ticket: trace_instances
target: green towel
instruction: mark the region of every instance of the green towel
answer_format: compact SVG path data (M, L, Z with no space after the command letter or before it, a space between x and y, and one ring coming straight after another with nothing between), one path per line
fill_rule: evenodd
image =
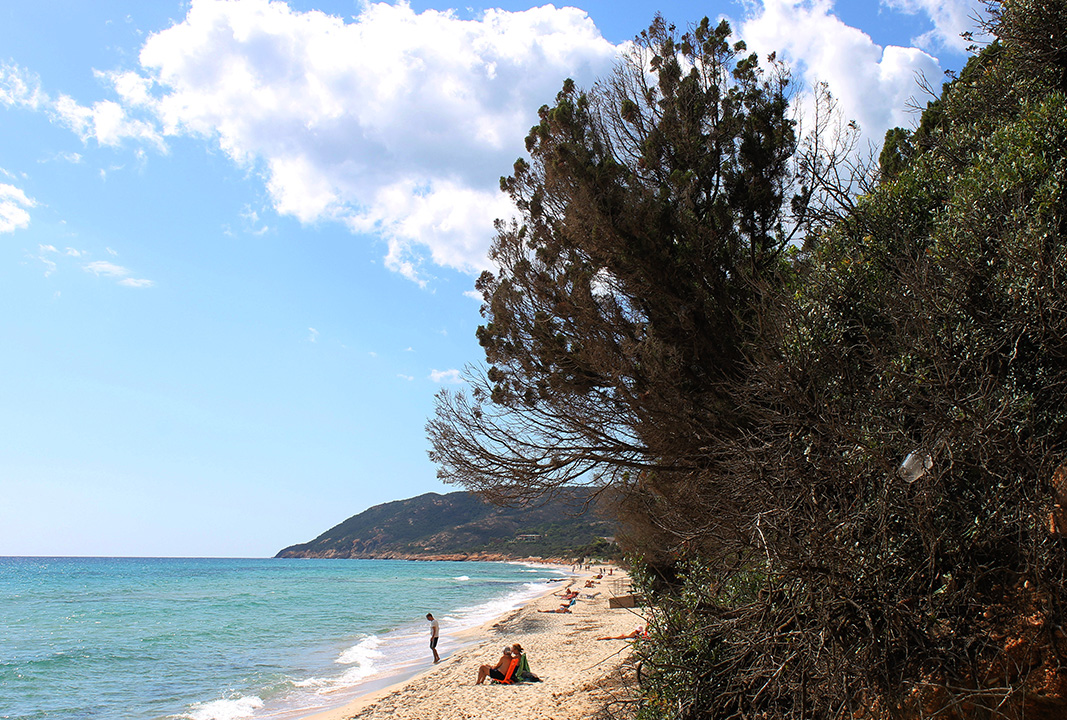
M519 664L514 674L514 678L516 682L529 681L541 681L531 671L526 654L524 652L520 657Z

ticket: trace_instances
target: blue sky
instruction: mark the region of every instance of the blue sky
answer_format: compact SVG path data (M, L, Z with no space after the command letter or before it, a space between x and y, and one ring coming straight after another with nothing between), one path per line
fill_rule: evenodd
M457 385L459 370L481 359L474 333L480 319L472 288L492 236L492 219L509 213L495 186L521 152L525 132L568 75L589 86L658 9L653 3L595 0L573 9L516 2L462 7L422 0L408 4L253 0L174 2L6 3L0 9L0 426L0 555L269 556L375 504L431 491L446 492L427 457L424 430L438 388ZM824 80L873 143L892 125L911 125L907 98L919 98L917 71L940 83L942 70L960 68L966 57L958 33L969 28L978 2L911 0L672 2L658 8L680 26L704 16L726 16L752 49L786 56L802 86Z

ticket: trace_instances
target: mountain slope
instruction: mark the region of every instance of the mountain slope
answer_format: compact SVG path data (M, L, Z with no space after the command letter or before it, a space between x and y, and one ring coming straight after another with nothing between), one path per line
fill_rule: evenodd
M275 557L457 559L494 559L535 557L567 559L589 556L607 557L615 547L606 538L614 535L615 525L599 516L594 503L587 503L588 495L578 492L528 508L505 508L491 505L472 493L455 492L443 495L432 493L375 506L342 522L309 542L290 546L280 551Z

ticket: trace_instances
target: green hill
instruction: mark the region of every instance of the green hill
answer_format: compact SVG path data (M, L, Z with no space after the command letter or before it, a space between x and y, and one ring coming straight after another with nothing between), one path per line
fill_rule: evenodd
M495 506L468 492L431 493L375 506L342 522L309 542L294 545L281 550L275 557L344 558L471 559L512 559L536 557L568 561L583 557L607 558L618 552L612 540L616 526L598 514L596 505L585 493L574 493L526 508L507 508Z

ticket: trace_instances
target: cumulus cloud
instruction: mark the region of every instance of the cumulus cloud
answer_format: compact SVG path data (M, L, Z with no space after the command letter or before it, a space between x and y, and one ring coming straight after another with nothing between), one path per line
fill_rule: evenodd
M165 153L167 137L194 136L216 145L235 163L263 181L272 210L305 223L340 222L356 233L385 239L384 265L418 282L425 282L435 265L473 273L486 267L493 219L513 214L496 181L523 152L522 141L540 105L551 102L566 76L585 86L608 74L621 49L604 39L584 10L547 5L520 12L490 10L466 20L456 11L414 11L407 3L363 2L355 18L343 18L316 11L301 12L278 0L191 0L181 21L146 38L138 56L139 68L96 73L114 92L114 99L84 104L68 96L45 94L35 76L14 65L0 65L0 105L39 110L86 141L111 146L126 142ZM737 33L762 55L776 50L793 65L805 86L824 80L838 99L846 118L858 120L867 138L878 143L887 127L910 124L909 98L920 94L915 77L922 73L935 82L941 74L936 48L960 49L958 35L981 0L880 0L890 11L928 14L935 28L909 47L882 46L835 16L831 0L748 0ZM250 209L241 217L249 233L267 232L268 226Z
M17 65L1 64L0 69L0 105L45 111L52 121L71 130L84 142L95 140L99 145L116 147L128 139L153 145L162 153L167 149L161 135L153 121L131 117L122 105L112 100L99 101L89 106L82 105L68 95L53 98L41 89L39 78ZM81 160L78 154L65 156L73 161Z
M763 5L741 24L740 33L750 47L762 56L773 51L790 63L808 85L825 82L838 101L846 119L858 121L865 138L879 144L886 130L895 126L908 126L914 121L908 110L910 100L921 93L916 80L922 75L937 83L942 73L938 59L915 47L879 46L863 31L847 25L832 13L833 3L828 0L764 0Z
M452 369L441 371L435 369L431 371L429 378L432 382L439 383L458 384L464 382L459 369Z
M882 0L883 4L896 11L911 14L926 14L934 24L933 29L911 41L918 46L928 50L935 51L940 48L947 48L959 52L964 52L970 43L962 37L962 33L974 30L978 20L985 16L984 2L980 0Z
M12 232L28 226L30 221L29 209L36 206L36 201L26 195L24 191L19 188L9 184L0 183L0 233Z
M66 125L85 142L92 140L103 146L115 147L121 145L124 140L129 139L151 143L162 152L166 152L166 147L160 134L154 125L143 120L131 118L120 104L110 100L100 101L90 106L84 106L79 104L69 96L63 95L52 103L53 116L62 124Z
M345 222L353 232L378 234L387 240L386 266L415 279L423 277L427 262L471 272L484 267L494 219L512 214L497 186L498 177L511 167L538 106L551 101L566 76L587 84L610 68L617 52L581 9L546 6L522 12L488 11L476 20L462 20L454 12L415 12L406 4L367 3L353 22L317 11L299 12L282 2L193 0L184 20L147 38L140 54L141 72L113 73L107 76L125 105L153 114L165 134L189 134L211 139L236 162L262 171L275 210L306 223L328 220Z

